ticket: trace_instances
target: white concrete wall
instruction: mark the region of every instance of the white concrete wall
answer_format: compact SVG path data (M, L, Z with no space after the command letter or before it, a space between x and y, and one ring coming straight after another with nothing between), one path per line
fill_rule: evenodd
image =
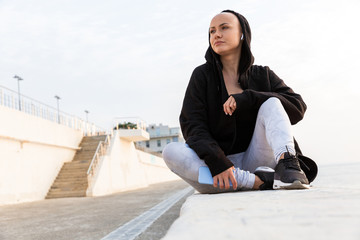
M108 150L108 155L104 157L99 165L97 173L95 175L92 187L89 187L87 194L89 196L99 196L124 191L146 187L150 184L167 181L178 180L179 178L166 167L162 158L137 150L133 142L120 137L116 130L110 148Z
M148 184L153 184L168 181L177 180L181 179L178 176L169 170L164 161L163 158L138 150L137 149L138 157L139 161L143 168L146 179Z
M16 110L0 106L0 205L39 200L44 199L47 193L63 164L65 162L71 161L82 138L81 132L56 123L32 116Z

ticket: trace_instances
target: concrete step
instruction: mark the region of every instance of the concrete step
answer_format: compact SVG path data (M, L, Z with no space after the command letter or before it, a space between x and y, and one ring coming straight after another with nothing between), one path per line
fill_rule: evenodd
M70 174L61 174L56 177L56 180L66 180L73 181L83 179L85 181L87 178L87 173L85 172L86 173Z
M88 162L84 163L75 163L67 165L64 165L61 170L77 169L80 169L89 167L90 163L91 162Z
M90 153L92 154L79 154L75 155L74 159L71 161L74 162L80 161L84 160L91 161L93 158L95 154L95 150Z
M57 177L56 179L85 179L87 178L87 171L84 171L80 172L75 172L67 173L69 172L60 173Z
M75 164L84 163L88 163L90 164L93 158L93 155L89 156L78 156L74 157L73 161L71 163Z
M93 150L88 152L83 152L76 154L74 159L73 162L76 159L80 158L89 159L93 159L91 158L95 155L95 151L96 149Z
M49 192L50 194L54 193L52 194L58 194L62 192L64 193L68 192L77 191L86 191L86 190L88 186L87 185L85 186L64 186L60 188L51 188Z
M86 160L82 160L77 162L72 162L68 164L64 164L62 168L62 169L75 168L80 168L85 167L90 165L91 161Z
M55 184L55 181L69 181L67 182L75 181L73 182L82 181L87 181L87 175L85 174L79 175L81 174L74 174L72 175L62 175L57 176L57 177L54 182Z
M74 161L64 163L63 167L64 166L75 165L83 164L86 164L91 162L92 158L88 159L89 158L84 158L86 159L82 158L82 159L77 157L77 160L76 161L72 160Z
M61 171L59 172L59 176L60 174L69 173L86 173L88 169L88 166L84 167L77 167L69 168L61 169Z
M85 181L87 177L87 174L86 173L82 173L80 174L62 174L57 176L56 180L65 180L74 181L82 179Z
M102 140L98 140L90 139L92 140L88 140L86 141L81 143L80 146L88 145L92 145L97 144L101 141L105 141L101 139Z
M79 172L64 172L59 174L56 179L63 178L86 178L87 176L87 171L83 171Z
M87 169L90 165L90 163L73 163L75 164L64 165L61 169L60 171L65 171L77 169Z
M57 193L49 193L47 197L45 198L48 199L58 198L71 197L85 197L86 195L86 190L82 190L78 191L73 191Z
M73 173L86 173L88 169L88 167L84 167L80 168L71 168L63 169L59 172L59 176L60 174Z
M57 183L54 183L53 186L51 186L50 190L54 189L58 189L71 188L69 189L76 188L85 188L85 190L88 186L88 183L86 182L80 182L76 183L72 182L61 182Z
M64 191L62 192L71 191L86 190L88 186L87 184L82 184L84 185L64 185L57 187L51 187L50 189L50 193L56 192L60 192Z
M75 155L76 158L83 157L83 158L87 158L91 159L95 154L95 150L97 149L93 149L90 151L84 152L80 152Z
M93 155L95 152L97 147L93 147L95 148L87 149L78 150L78 152L76 152L76 155L85 154Z
M105 140L106 136L107 135L100 135L98 136L84 136L83 138L85 141L90 139L90 140L94 139L101 140Z
M89 166L88 164L87 166L83 166L79 167L78 166L63 168L60 170L59 174L69 172L86 172L88 170Z
M86 182L84 181L56 181L58 182L54 182L54 183L51 187L51 188L56 187L54 188L58 188L62 186L79 186L88 185L87 180Z
M87 186L65 186L61 188L53 188L55 189L51 188L50 191L50 193L58 194L62 192L67 193L67 192L82 191L86 191Z
M92 140L94 141L89 141L81 143L80 146L84 147L85 146L97 146L98 145L100 141L104 141L105 140L96 141Z
M88 163L77 163L66 165L64 165L61 169L61 170L65 170L78 169L88 168L90 164L90 162L86 162Z
M77 183L81 183L86 182L88 181L84 178L58 178L60 179L56 179L53 184L62 183L73 183L71 184Z
M89 145L85 145L81 146L80 144L81 149L77 151L81 152L94 151L97 149L98 145L99 144L93 144Z
M87 182L61 182L57 183L54 183L50 190L52 190L56 189L57 191L61 189L66 189L83 188L87 188L88 184Z
M88 182L83 180L57 180L59 181L55 181L51 187L54 187L59 188L59 186L68 186L83 185L85 185L83 184L88 185Z

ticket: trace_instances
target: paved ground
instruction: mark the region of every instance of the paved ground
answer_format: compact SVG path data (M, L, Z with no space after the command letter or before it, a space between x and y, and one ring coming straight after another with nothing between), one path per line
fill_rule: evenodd
M31 239L42 240L60 240L64 239L89 240L94 239L99 240L120 226L141 214L167 198L176 192L189 186L184 181L173 181L171 182L152 185L148 188L125 192L102 197L82 198L69 198L45 200L36 202L19 204L0 207L0 240L27 240ZM151 239L160 239L166 232L172 223L179 215L179 210L185 198L170 209L151 226L150 228L137 238L142 240Z
M360 240L360 183L359 179L360 169L360 163L353 163L323 166L319 166L319 174L310 190L253 191L208 195L195 194L189 197L182 207L180 216L171 227L164 240L219 239L249 239L304 240L333 240Z
M358 178L360 170L360 163L319 166L319 175L310 190L253 191L210 195L204 195L196 194L189 197L182 207L181 215L170 228L164 240L219 239L277 239L308 240L317 239L336 240L340 239L347 240L360 240L360 182ZM133 219L174 194L188 186L183 180L149 186L148 188L103 197L55 199L0 207L0 240L58 239L100 239L127 222ZM140 240L161 239L167 231L169 227L178 216L183 199L169 210L142 234L135 239Z

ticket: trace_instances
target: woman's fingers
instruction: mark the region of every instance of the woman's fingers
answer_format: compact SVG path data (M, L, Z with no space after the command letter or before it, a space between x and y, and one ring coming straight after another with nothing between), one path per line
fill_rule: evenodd
M230 175L230 180L232 184L234 190L238 189L237 188L237 182L233 173L231 174Z
M213 178L213 186L216 188L217 187L218 179L216 176L214 177Z
M224 189L229 189L230 187L230 181L233 186L233 189L236 190L237 188L237 183L232 170L234 168L232 167L219 174L214 177L213 178L213 185L214 187L218 187L221 189L226 188Z
M229 189L230 188L229 179L230 178L223 179L226 181L224 181L225 185L225 189Z
M223 106L225 114L228 115L232 115L232 114L236 109L236 102L233 96L230 96L226 102L225 102Z
M222 178L218 175L214 177L213 180L214 180L213 182L213 186L216 187L220 187L218 188L223 189L224 185L224 182Z

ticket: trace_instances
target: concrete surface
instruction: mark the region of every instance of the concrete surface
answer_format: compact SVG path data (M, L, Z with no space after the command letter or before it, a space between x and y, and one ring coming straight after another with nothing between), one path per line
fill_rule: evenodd
M188 184L181 180L151 185L146 188L100 197L73 198L53 199L35 202L4 206L0 206L0 240L56 240L69 239L83 240L100 239L124 224L133 219L162 201L168 198L176 192L188 187ZM178 217L181 201L171 208L141 235L137 238L142 240L151 239L159 239L164 236L171 223Z
M360 162L354 163L320 166L318 178L312 183L313 187L308 190L253 191L207 195L194 194L187 199L181 210L180 217L175 221L163 240L220 239L274 239L278 240L285 239L299 240L324 239L329 240L333 239L360 240L360 182L358 177L360 173Z

